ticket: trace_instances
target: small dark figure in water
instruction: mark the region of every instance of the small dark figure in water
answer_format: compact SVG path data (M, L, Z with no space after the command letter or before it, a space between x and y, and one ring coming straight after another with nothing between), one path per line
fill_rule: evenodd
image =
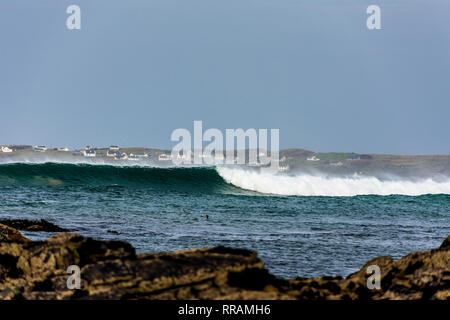
M206 219L209 219L209 215L206 215Z

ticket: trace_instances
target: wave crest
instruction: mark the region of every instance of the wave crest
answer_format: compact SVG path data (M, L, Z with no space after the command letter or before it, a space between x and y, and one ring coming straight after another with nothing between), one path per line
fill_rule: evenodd
M255 171L232 168L222 167L217 169L220 176L227 182L240 188L267 194L294 196L346 196L369 195L404 195L415 196L427 194L450 194L450 180L440 182L429 179L419 181L397 180L381 180L375 177L328 177L316 175L307 175L305 174L292 176L262 173Z
M450 180L437 181L430 179L415 181L400 179L383 180L375 177L328 177L321 175L302 174L294 176L266 173L262 173L256 170L247 170L243 168L219 167L175 167L165 168L146 166L115 166L100 164L42 163L11 163L9 164L0 164L0 185L14 185L81 186L109 186L113 185L134 187L157 191L166 190L175 190L183 192L207 194L214 193L253 194L260 193L265 194L291 196L346 196L369 195L406 195L415 196L429 194L450 194Z

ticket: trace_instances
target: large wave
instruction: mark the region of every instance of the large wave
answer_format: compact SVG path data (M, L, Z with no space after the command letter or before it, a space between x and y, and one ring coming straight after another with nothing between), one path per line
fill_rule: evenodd
M26 185L30 186L70 186L105 187L117 186L134 187L147 190L164 191L171 190L185 192L197 192L202 193L239 191L240 189L227 183L219 176L214 168L208 167L173 167L165 168L133 165L127 166L97 164L47 163L11 163L9 164L0 164L0 186Z
M282 195L313 196L346 196L369 195L406 195L415 196L427 194L450 194L450 180L442 181L438 182L431 179L427 179L418 181L410 181L402 179L382 180L375 177L327 177L319 175L307 175L305 174L292 176L264 173L242 169L221 167L217 169L220 176L227 182L241 188L267 194Z
M309 175L305 174L293 176L267 173L235 167L177 167L165 168L145 166L116 166L100 164L42 163L12 163L8 164L0 164L0 186L28 185L45 186L126 186L164 192L168 190L203 194L218 193L282 195L287 196L345 196L368 195L390 195L394 194L414 196L428 194L450 194L450 180L436 181L429 179L418 181L411 181L399 179L382 180L375 177L326 177L322 175Z

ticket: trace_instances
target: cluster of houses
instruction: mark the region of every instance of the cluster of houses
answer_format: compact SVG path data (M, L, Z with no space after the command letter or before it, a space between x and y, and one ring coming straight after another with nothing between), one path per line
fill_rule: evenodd
M223 152L218 152L213 155L212 154L202 153L200 151L199 157L204 160L208 159L209 160L214 160L215 162L220 163L224 161L225 159ZM185 155L181 152L177 154L177 159L185 161L193 161L194 159L194 153L192 152L187 152ZM172 154L163 153L159 155L158 160L161 161L170 161L173 159ZM264 157L267 155L263 152L259 152L259 157ZM239 161L238 155L234 156L234 161L237 162Z
M0 146L0 152L7 153L11 153L15 151L21 150L25 149L22 147L17 149L13 149L9 147L5 146ZM38 152L45 152L48 150L47 147L43 146L34 146L33 149L33 151ZM62 151L69 151L69 149L67 148L56 148L53 150Z
M143 159L148 158L148 154L138 155L136 155L132 153L129 154L120 152L120 148L117 146L110 146L108 151L107 152L106 156L112 158L115 160L123 160L138 161Z
M121 152L119 147L117 146L110 146L106 154L107 157L116 160L123 160L138 161L143 159L148 158L148 154L138 155L132 153L128 154L124 152ZM95 149L91 146L87 146L83 152L84 157L96 157L96 153Z
M124 160L137 161L146 158L148 158L148 154L139 155L131 154L124 153L120 152L120 148L117 146L110 146L106 154L106 156L115 160ZM82 155L87 158L95 158L97 155L96 149L91 146L86 146L84 150L80 151ZM38 146L34 146L33 149L34 152L45 152L49 150L46 146L40 145ZM64 148L55 148L51 150L55 151L68 152L71 150L66 147ZM1 147L0 150L3 152L10 152L14 151L6 147Z

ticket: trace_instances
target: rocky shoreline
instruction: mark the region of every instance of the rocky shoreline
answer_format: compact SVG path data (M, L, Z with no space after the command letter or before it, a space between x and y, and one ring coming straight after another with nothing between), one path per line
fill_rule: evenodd
M24 237L16 228L31 231L64 230L46 221L2 220L0 224L0 300L5 299L263 299L315 300L334 299L357 300L383 299L402 300L427 299L450 300L450 236L446 238L439 248L427 251L413 252L396 261L386 256L370 260L357 272L345 277L324 277L305 279L280 279L270 274L254 251L221 247L186 250L174 252L137 255L134 248L128 243L119 241L101 241L69 233L59 233L43 241L32 241ZM77 265L81 271L81 288L77 290L67 289L67 267ZM379 265L381 273L380 281L381 289L369 289L367 285L367 268L371 265Z

